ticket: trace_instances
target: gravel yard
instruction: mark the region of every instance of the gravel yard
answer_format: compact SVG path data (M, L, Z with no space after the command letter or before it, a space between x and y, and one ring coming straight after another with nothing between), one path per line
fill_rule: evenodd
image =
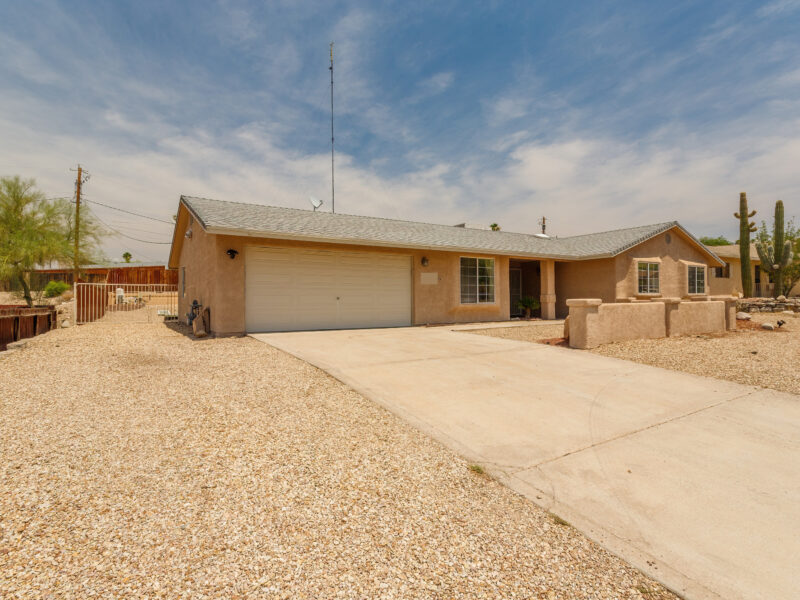
M800 394L800 318L776 313L754 313L750 324L739 322L740 330L721 335L690 336L650 340L638 340L609 344L590 350L595 353L665 368L793 393ZM531 342L562 336L563 326L537 323L527 327L504 328L469 331L471 333ZM764 322L776 323L780 318L787 323L775 331L762 330L759 325Z
M0 357L0 595L5 598L175 597L376 598L675 598L671 594L548 513L470 468L460 458L324 373L265 344L247 338L194 340L162 324L113 325L98 323L35 337L26 348Z
M504 328L484 329L469 330L468 333L521 341L537 341L545 339L553 339L563 337L564 326L562 321L557 324L553 324L546 321L532 321L530 325Z
M695 336L671 338L656 340L640 340L610 344L596 348L590 351L600 354L671 369L768 388L800 395L800 318L776 313L753 313L751 323L756 326L739 323L742 329L719 336ZM762 322L776 323L780 318L787 323L774 331L759 329Z

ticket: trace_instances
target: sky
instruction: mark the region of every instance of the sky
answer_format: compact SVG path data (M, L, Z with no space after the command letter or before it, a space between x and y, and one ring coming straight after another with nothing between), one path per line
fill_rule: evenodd
M436 2L172 1L119 2L0 0L0 174L34 178L47 197L72 196L77 163L91 173L83 192L95 216L117 231L104 242L107 256L118 261L125 250L141 261L165 261L180 194L308 209L310 194L325 201L321 210L330 210L330 100L329 43L335 42L336 212L440 223L498 223L506 231L537 232L540 217L547 216L549 234L563 236L676 220L697 235L723 235L736 240L739 191L746 191L757 220L771 218L775 200L784 199L788 216L800 215L800 0L671 2L613 1ZM93 201L153 217L166 223L117 212Z

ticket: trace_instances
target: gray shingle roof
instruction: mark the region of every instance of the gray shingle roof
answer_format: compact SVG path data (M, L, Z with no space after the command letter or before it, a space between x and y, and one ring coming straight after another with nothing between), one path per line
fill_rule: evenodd
M278 207L181 196L181 201L209 233L324 241L365 245L490 253L512 256L579 260L614 256L658 234L677 226L692 239L695 239L675 221L578 236L559 238L541 238L536 235L464 228L447 225L433 224Z

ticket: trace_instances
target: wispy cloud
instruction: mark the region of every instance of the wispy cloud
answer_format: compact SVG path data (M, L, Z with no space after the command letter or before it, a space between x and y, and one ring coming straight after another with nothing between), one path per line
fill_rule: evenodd
M736 223L729 216L740 190L748 191L755 206L763 209L782 196L790 213L800 213L800 142L800 42L789 32L798 21L793 3L776 3L757 20L751 12L694 9L679 17L669 10L655 16L630 5L623 20L608 10L569 16L556 12L539 30L500 11L473 16L457 9L396 6L392 11L357 1L322 9L291 2L270 4L224 2L190 11L164 4L156 13L134 8L122 18L111 7L76 19L57 2L37 11L12 6L0 31L0 76L5 84L0 100L0 139L14 141L0 146L0 173L36 176L47 195L71 194L74 163L81 162L92 172L86 197L169 219L181 193L305 208L308 194L328 198L330 181L327 43L336 40L337 207L344 212L440 222L499 222L506 230L533 231L544 213L559 236L678 218L697 233L734 233ZM169 226L150 225L95 207L104 220L135 237L169 240ZM118 238L109 241L108 252L164 258L167 248ZM484 36L478 53L475 31Z

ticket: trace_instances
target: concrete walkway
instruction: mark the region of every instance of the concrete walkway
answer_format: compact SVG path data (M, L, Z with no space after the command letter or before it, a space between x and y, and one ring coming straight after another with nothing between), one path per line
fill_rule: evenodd
M260 334L252 336L318 366L487 469L501 481L565 519L603 545L686 598L743 599L787 599L797 597L800 580L800 397L646 366L579 351L452 331L448 328L405 328L397 329Z

